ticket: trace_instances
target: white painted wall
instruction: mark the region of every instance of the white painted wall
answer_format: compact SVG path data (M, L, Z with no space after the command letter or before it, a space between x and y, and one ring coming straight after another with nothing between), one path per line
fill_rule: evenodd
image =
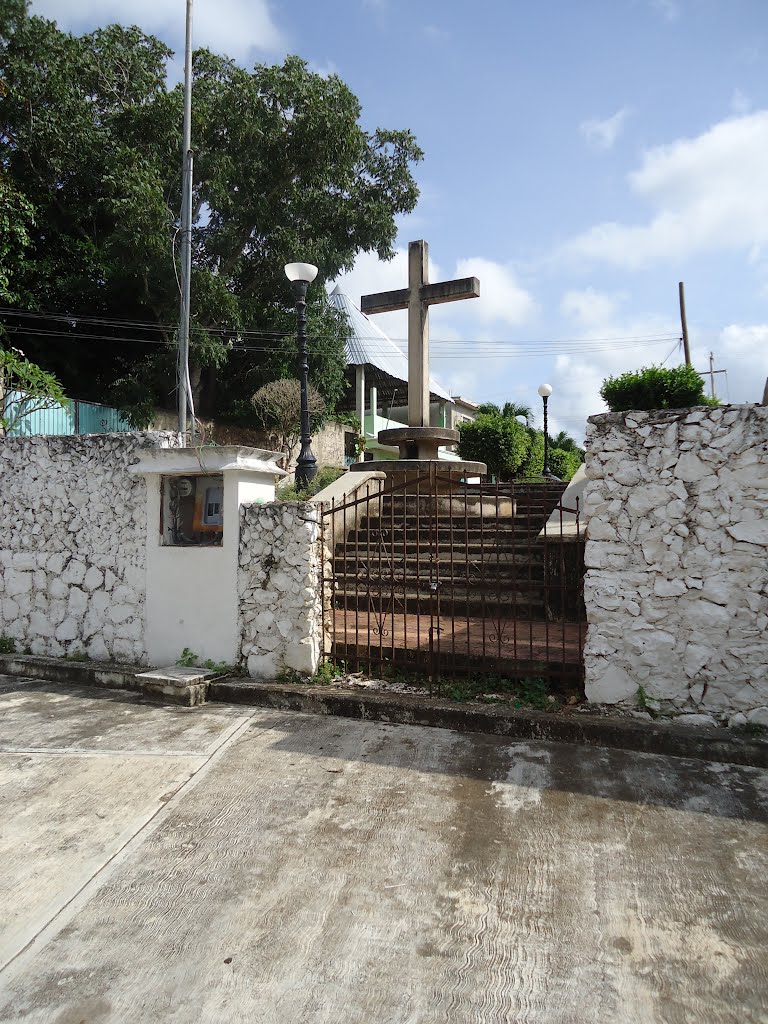
M221 546L170 546L161 544L160 526L161 472L147 473L147 549L146 646L150 664L158 666L174 664L185 647L194 652L201 661L237 663L240 653L237 581L240 524L239 509L243 503L268 502L274 499L274 474L230 469L223 472L224 488L223 540Z

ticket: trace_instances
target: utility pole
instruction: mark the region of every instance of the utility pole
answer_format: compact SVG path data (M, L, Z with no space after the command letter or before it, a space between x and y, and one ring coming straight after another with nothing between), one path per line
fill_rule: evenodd
M710 377L710 383L711 397L716 398L715 387L715 375L720 374L727 374L727 369L722 369L718 370L714 369L714 356L712 352L710 352L709 361L709 371L697 371L701 377L708 376Z
M178 342L177 386L178 390L178 430L186 436L189 381L189 347L192 217L192 183L193 155L191 145L192 42L192 18L193 0L186 0L186 19L182 161L182 203L180 223L180 275L181 291Z
M692 366L691 361L688 334L685 304L684 284L681 280L679 283L679 297L683 344L684 348L685 362L687 366Z

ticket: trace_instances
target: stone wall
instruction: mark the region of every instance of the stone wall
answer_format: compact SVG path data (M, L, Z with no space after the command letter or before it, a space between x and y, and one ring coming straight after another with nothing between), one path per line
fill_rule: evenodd
M52 656L85 654L94 659L145 662L144 625L146 526L146 482L127 472L144 448L177 446L178 435L123 433L69 437L39 436L0 439L0 633L15 639L17 650Z
M322 606L320 521L317 507L307 502L277 502L263 505L255 504L241 506L238 585L241 656L247 665L249 676L261 679L273 679L286 669L313 675L318 666L322 642Z
M729 407L613 414L591 417L588 428L586 473L589 478L584 507L588 520L586 553L585 602L589 626L585 651L586 692L589 700L612 703L636 701L639 687L664 709L710 713L735 725L750 720L768 725L768 408L756 406Z

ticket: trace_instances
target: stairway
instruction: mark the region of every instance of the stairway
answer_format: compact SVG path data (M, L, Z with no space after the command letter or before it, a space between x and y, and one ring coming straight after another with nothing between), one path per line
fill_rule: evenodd
M335 607L345 611L487 619L502 617L535 620L545 619L545 583L544 544L538 536L566 486L562 482L495 489L449 495L392 494L371 497L369 509L335 546L333 561Z

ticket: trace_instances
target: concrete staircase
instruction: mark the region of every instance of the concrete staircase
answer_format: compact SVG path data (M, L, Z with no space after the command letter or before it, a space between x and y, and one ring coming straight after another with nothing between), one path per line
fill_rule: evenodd
M393 494L373 499L368 510L334 547L335 605L338 609L419 615L491 618L500 616L534 620L545 619L545 580L544 547L538 536L566 486L558 482L515 487L497 494L481 492L456 495Z

